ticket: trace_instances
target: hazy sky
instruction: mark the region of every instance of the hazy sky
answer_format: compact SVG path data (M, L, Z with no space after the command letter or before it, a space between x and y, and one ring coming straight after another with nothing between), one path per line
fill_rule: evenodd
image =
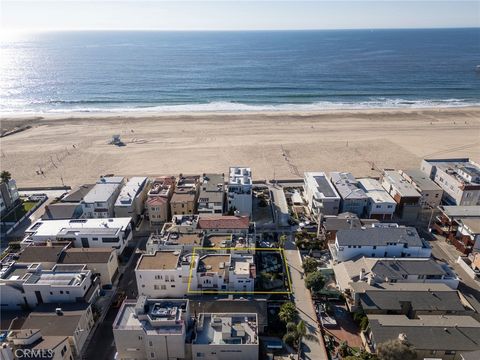
M5 30L111 29L211 30L302 29L371 28L413 28L436 27L480 27L480 1L431 0L423 1L391 1L387 0L369 1L358 0L354 1L286 1L249 1L235 0L213 1L162 1L158 0L144 1L138 0L114 1L110 0L44 1L0 0L1 27Z

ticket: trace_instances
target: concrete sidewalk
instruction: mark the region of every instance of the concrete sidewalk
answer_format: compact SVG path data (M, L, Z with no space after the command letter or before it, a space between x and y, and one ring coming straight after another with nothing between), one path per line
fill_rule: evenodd
M288 264L292 282L292 289L294 293L294 301L299 313L300 319L305 322L307 329L310 334L315 336L315 340L304 340L302 346L303 359L316 360L328 360L328 356L319 326L310 293L304 283L302 266L298 250L286 249L285 253Z

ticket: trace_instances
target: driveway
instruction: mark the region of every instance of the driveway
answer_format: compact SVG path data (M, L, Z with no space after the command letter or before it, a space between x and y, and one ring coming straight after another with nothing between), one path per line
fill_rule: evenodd
M288 263L292 282L292 289L294 293L294 301L299 313L300 319L305 322L307 329L310 334L315 336L315 340L304 340L302 345L303 355L303 359L316 360L328 360L328 357L322 335L319 326L310 293L305 286L303 278L303 271L299 253L295 248L290 238L286 246L285 254Z

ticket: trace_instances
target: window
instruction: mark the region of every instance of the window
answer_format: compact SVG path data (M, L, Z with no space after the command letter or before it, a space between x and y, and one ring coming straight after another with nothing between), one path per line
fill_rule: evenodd
M149 341L149 346L153 346L153 342L151 341Z
M206 355L204 353L198 352L197 351L197 355L196 353L197 357L203 357Z
M161 290L166 290L166 285L161 285Z
M378 246L373 246L373 249L376 249L377 247Z
M93 242L94 241L98 241L98 237L92 237Z
M171 288L175 288L175 285L171 285Z
M65 292L61 291L60 290L60 294L63 294Z
M160 289L159 285L154 285L154 290L159 290Z
M155 279L157 280L161 280L162 279L162 275L155 275Z

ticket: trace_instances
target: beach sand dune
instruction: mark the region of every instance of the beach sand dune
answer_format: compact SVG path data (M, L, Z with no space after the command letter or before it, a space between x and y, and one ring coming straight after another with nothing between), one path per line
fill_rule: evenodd
M418 167L423 157L470 157L478 161L480 157L480 108L449 109L361 110L291 113L286 112L264 113L167 114L135 113L109 115L101 114L79 114L39 116L34 120L20 117L2 119L2 128L10 123L18 126L27 121L31 128L1 139L1 168L10 171L20 186L35 186L74 185L94 181L100 174L143 175L153 176L165 174L216 172L227 172L230 165L251 166L255 179L290 178L301 178L303 171L350 171L357 176L379 176L378 169L387 168L405 169ZM126 146L116 146L108 144L114 134L119 134Z

